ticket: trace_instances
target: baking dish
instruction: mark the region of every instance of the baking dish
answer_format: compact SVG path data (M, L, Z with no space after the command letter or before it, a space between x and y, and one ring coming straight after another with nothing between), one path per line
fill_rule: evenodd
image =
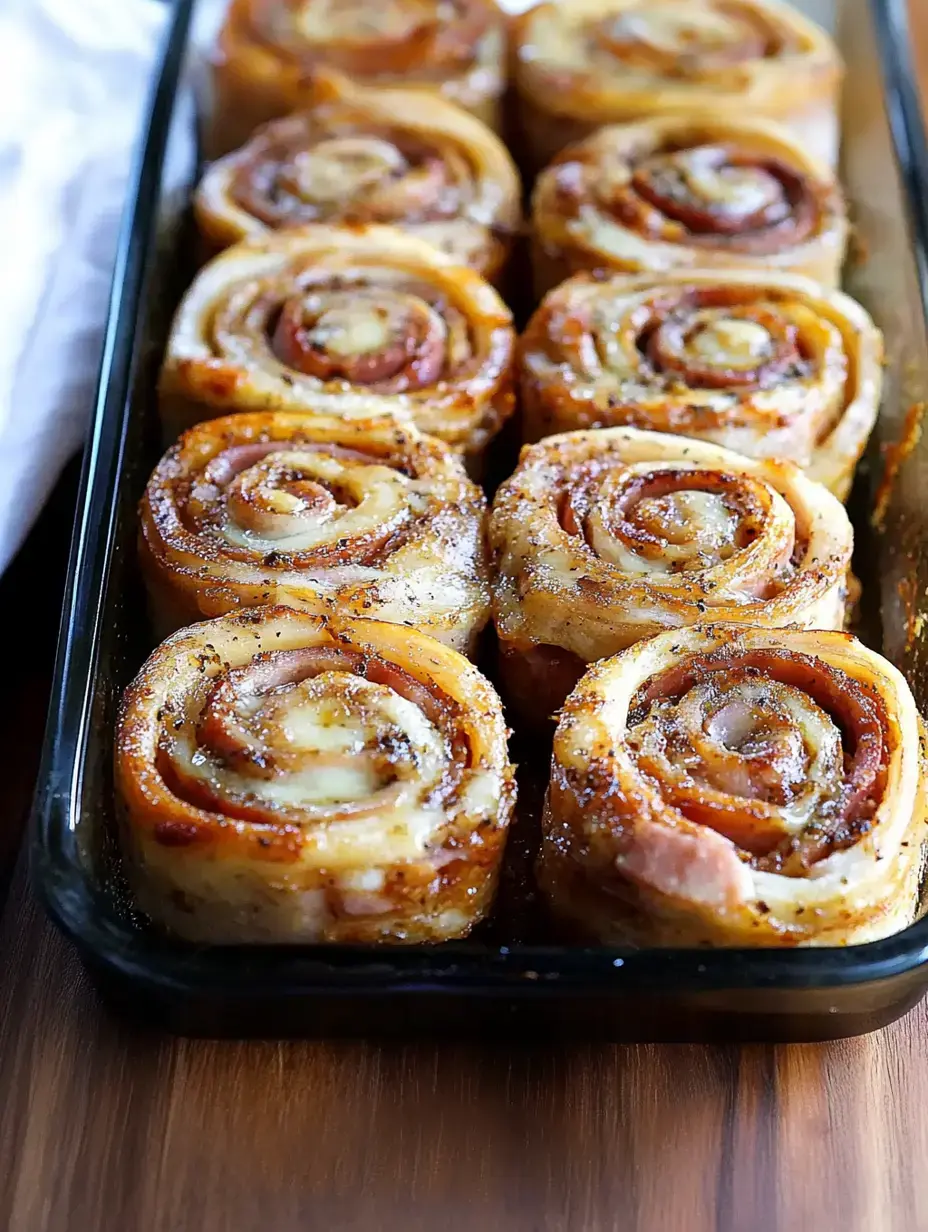
M216 1036L360 1034L543 1035L586 1040L825 1039L871 1031L907 1011L928 989L928 918L884 941L844 949L756 950L631 950L567 946L548 942L532 893L530 870L544 769L515 742L515 758L524 762L519 821L512 836L500 899L493 918L468 941L431 948L193 947L162 936L134 913L121 874L112 816L112 733L117 698L150 649L135 562L135 506L158 450L154 382L172 310L196 266L188 200L198 171L188 137L194 114L194 59L189 38L193 0L177 0L165 41L120 242L92 429L85 454L50 712L31 830L34 883L52 917L74 943L105 997L143 1020L183 1034ZM928 585L928 532L921 515L928 478L928 440L920 441L917 422L928 370L928 211L919 189L928 183L928 153L909 59L904 0L826 3L800 5L834 30L848 65L842 170L853 213L857 253L845 282L886 331L889 353L883 414L850 504L858 539L856 566L864 584L861 634L906 672L921 708L928 704L928 635L917 606Z

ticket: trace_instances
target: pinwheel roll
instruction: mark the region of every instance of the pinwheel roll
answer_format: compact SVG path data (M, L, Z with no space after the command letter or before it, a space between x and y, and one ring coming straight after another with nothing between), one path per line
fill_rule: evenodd
M154 921L195 942L435 942L465 935L491 905L515 791L499 700L491 686L463 656L422 633L386 622L323 618L272 606L220 618L180 631L155 651L123 698L116 743L116 782L125 857L138 904Z
M250 410L296 410L349 419L385 416L414 423L458 450L477 455L514 409L512 362L514 339L511 314L494 290L474 272L459 266L428 243L389 226L362 226L350 229L318 226L273 234L231 247L204 267L176 313L161 377L161 410L169 441L190 425L226 412Z
M528 441L561 431L628 424L710 440L753 457L787 457L843 498L878 412L882 380L882 338L866 311L852 299L799 276L736 271L723 273L682 271L653 275L617 275L600 280L579 274L547 295L520 342L523 427Z
M706 625L659 635L591 668L567 702L556 734L538 878L556 911L587 935L609 943L758 946L847 945L879 939L906 926L918 915L926 829L924 736L909 687L895 667L845 633L816 631L744 629L725 625Z
M668 629L679 629L707 619L774 628L790 625L840 629L844 625L847 580L854 537L841 502L788 462L751 460L708 443L628 428L557 435L523 450L519 467L498 491L490 520L491 545L498 565L493 606L507 696L518 715L537 724L555 713L588 664Z
M806 274L831 287L838 285L847 239L846 211L841 189L828 167L812 156L782 127L770 121L695 115L660 118L601 129L582 142L563 151L538 179L533 196L533 259L539 296L577 270L663 273L668 270L749 268Z
M786 4L773 0L571 0L570 4L540 3L515 23L513 56L523 142L536 167L544 166L559 150L605 124L623 123L647 117L709 109L729 118L755 114L785 123L815 156L834 164L838 146L837 99L842 73L838 52L825 33Z
M495 129L499 125L500 100L505 84L505 21L493 0L232 0L213 59L211 113L204 133L208 157L215 157L241 145L259 124L315 103L320 77L327 80L333 72L369 85L414 87L458 104Z
M348 88L316 108L268 123L243 147L210 166L195 196L195 213L202 233L213 252L241 240L293 225L380 223L395 225L430 242L491 280L498 279L520 220L520 183L507 149L487 127L457 107L436 97L425 104L416 91Z
M294 413L250 413L209 421L188 431L160 462L150 480L140 507L140 554L155 624L160 637L194 621L243 608L275 602L320 615L350 615L413 626L469 654L489 614L489 587L485 540L485 497L467 478L460 460L440 443L387 421L351 422Z

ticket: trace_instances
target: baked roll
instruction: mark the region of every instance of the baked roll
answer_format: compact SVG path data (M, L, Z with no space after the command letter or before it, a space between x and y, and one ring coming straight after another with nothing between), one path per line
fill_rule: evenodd
M517 172L504 145L484 124L441 98L430 98L426 107L417 91L353 88L349 86L312 110L277 119L258 131L242 148L209 166L194 198L197 221L208 248L215 252L236 242L293 225L381 223L395 225L432 243L492 281L498 279L520 223L521 189Z
M232 0L211 63L211 96L205 134L206 155L212 159L241 145L258 125L315 103L320 78L327 79L333 72L368 85L414 87L457 104L476 115L491 128L499 127L501 98L506 81L504 17L491 0L313 0ZM424 111L432 100L423 99Z
M124 696L118 724L115 770L125 863L138 904L155 922L197 943L271 942L437 942L466 935L491 906L515 792L500 704L492 687L464 657L420 632L380 621L332 620L277 606L219 618L178 632L154 652Z
M926 829L924 736L909 686L890 663L845 633L706 626L666 632L592 668L568 700L556 733L538 879L556 912L589 937L612 944L757 946L848 945L880 939L905 927L918 915Z
M805 274L832 288L838 284L847 241L846 209L841 189L829 168L810 154L787 130L770 121L696 115L659 118L601 129L579 144L566 148L538 179L532 202L532 245L536 290L539 296L571 274L583 270L657 274L676 269L715 269L722 273L741 268Z
M161 409L168 441L196 422L232 411L289 410L353 419L386 416L415 424L463 453L478 455L513 410L513 317L496 292L475 272L459 266L428 243L391 227L373 226L344 229L320 226L272 234L228 248L201 271L179 306L173 325L160 380Z
M847 514L838 500L788 462L749 459L709 443L628 428L557 435L523 450L518 469L498 490L490 520L490 540L497 567L493 611L499 639L501 677L512 708L525 721L539 723L553 715L589 664L667 629L679 629L707 619L775 629L790 625L842 629L853 538Z
M520 343L521 404L527 441L562 431L626 424L710 440L750 456L790 458L843 499L878 413L882 382L883 338L866 311L848 296L795 275L743 272L669 272L658 275L617 275L600 280L579 274L550 293L530 322Z
M570 4L540 3L513 23L513 61L522 143L537 170L562 149L603 125L710 108L723 117L763 116L787 125L815 156L834 165L838 149L838 96L843 68L834 44L820 28L779 0L571 0Z
M160 638L184 625L246 607L278 602L309 613L379 619L414 627L467 654L488 619L490 601L483 492L467 478L460 460L439 442L387 421L346 421L307 414L255 412L208 421L188 431L157 465L140 505L140 556L154 623Z

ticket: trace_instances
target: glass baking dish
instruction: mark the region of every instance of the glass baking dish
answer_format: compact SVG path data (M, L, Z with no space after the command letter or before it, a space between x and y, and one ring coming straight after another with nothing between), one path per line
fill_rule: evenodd
M872 1031L908 1010L928 989L928 917L889 940L844 949L752 950L626 950L548 944L530 891L531 850L545 765L529 765L495 916L468 941L436 947L196 947L164 937L135 915L121 875L111 800L112 731L118 696L151 648L135 568L135 505L159 450L153 388L171 313L196 268L188 199L198 171L189 137L194 115L194 58L189 37L194 0L177 0L151 99L147 134L137 157L118 255L92 431L86 448L50 713L31 830L34 884L52 917L74 943L105 997L144 1020L183 1034L217 1036L355 1034L539 1035L640 1041L718 1039L817 1040ZM859 542L855 565L864 582L863 635L906 672L922 710L928 702L928 634L917 614L918 597L928 593L928 527L921 516L928 484L928 443L910 430L928 378L928 209L921 194L928 185L928 153L909 58L904 0L810 0L800 6L834 31L849 68L843 119L843 178L851 204L856 244L846 286L867 306L886 334L889 351L884 411L850 503Z

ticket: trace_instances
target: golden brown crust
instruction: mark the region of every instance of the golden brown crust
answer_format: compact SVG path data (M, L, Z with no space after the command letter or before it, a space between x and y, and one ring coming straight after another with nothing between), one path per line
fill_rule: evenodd
M379 621L332 620L276 606L224 617L176 633L153 654L123 698L116 743L116 782L127 868L139 905L158 923L197 942L438 942L465 934L490 908L515 793L499 701L490 685L465 658L421 633Z
M503 17L491 0L320 0L232 0L212 62L212 105L205 133L207 156L213 158L239 147L260 124L315 103L333 72L368 85L413 87L448 100L475 114L491 128L499 128L500 99L505 85L505 29Z
M518 347L524 439L533 440L561 431L628 424L712 441L750 456L790 458L843 499L876 417L882 392L882 335L859 303L799 276L734 271L725 273L679 271L656 275L616 275L602 280L579 274L548 294L529 324Z
M197 191L194 204L200 230L211 251L291 225L380 223L394 225L433 244L492 281L498 281L520 222L521 189L517 172L504 145L485 125L454 105L435 97L424 108L421 94L411 90L361 88L345 82L331 90L332 96L310 110L269 122L240 149L210 165Z
M756 115L783 122L817 156L834 165L838 146L837 101L842 72L840 59L832 42L824 32L780 0L571 0L570 4L540 3L512 23L513 67L523 140L530 163L538 170L567 145L582 139L600 126L698 110L714 110L722 119Z
M514 409L512 316L497 293L474 272L459 266L428 243L391 227L363 226L348 228L316 226L277 233L233 246L209 263L194 281L176 314L160 379L162 413L168 440L192 424L228 411L291 410L358 420L383 417L414 424L464 453L478 455Z
M805 274L832 288L838 284L847 240L846 210L842 192L832 173L781 126L761 119L720 118L707 112L603 128L582 142L563 151L538 179L532 201L532 234L536 289L539 296L572 273L584 270L655 274L681 268L730 270L748 268Z
M156 466L140 506L140 556L156 630L161 638L186 624L246 607L278 602L305 612L385 620L414 627L467 654L472 652L489 613L489 573L485 542L485 497L467 477L459 459L440 443L387 420L349 422L300 413L258 412L228 416L190 429Z
M842 628L853 536L847 516L839 501L788 462L752 460L702 441L626 428L556 435L524 450L516 472L497 492L490 520L490 541L497 567L493 611L500 643L507 697L537 721L551 716L588 664L669 628L680 628L708 619L773 628L789 626Z
M845 633L816 631L743 629L726 625L706 625L662 634L592 668L568 700L556 735L538 878L553 907L584 932L602 941L665 945L847 945L878 939L905 927L917 915L926 833L925 739L908 685L892 665Z

